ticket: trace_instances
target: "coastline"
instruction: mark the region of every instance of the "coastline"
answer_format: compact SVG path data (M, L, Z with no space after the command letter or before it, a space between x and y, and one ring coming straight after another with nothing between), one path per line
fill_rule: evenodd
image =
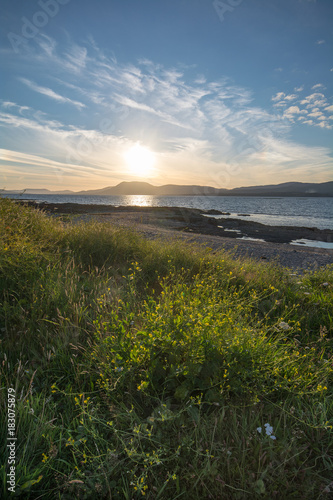
M273 261L283 266L296 270L314 270L333 263L333 250L322 248L289 245L290 241L303 238L319 241L333 242L333 231L291 226L271 226L239 219L217 219L213 217L222 214L214 210L207 211L196 209L188 209L176 207L151 207L96 205L81 205L73 203L38 203L31 201L20 200L18 203L35 207L55 216L69 216L69 220L75 223L94 220L134 230L147 238L179 239L185 242L198 244L211 248L214 252L223 249L229 251L236 257L246 256L256 260ZM241 239L240 236L244 236L251 239Z

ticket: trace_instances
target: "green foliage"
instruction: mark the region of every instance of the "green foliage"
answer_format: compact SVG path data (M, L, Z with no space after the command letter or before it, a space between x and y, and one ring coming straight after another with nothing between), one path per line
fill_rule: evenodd
M20 206L8 200L0 200L0 358L1 380L0 407L3 414L7 413L7 388L16 389L16 496L27 498L101 498L128 499L145 497L152 499L187 498L322 498L332 490L332 338L332 267L299 276L277 266L236 259L225 253L213 255L207 250L178 244L144 240L133 232L116 229L109 225L79 224L53 219L38 211ZM2 498L7 498L6 482L7 465L4 460L0 470ZM3 418L0 423L0 435L7 436L7 422ZM1 455L6 456L6 445L2 444ZM273 434L265 432L271 425Z

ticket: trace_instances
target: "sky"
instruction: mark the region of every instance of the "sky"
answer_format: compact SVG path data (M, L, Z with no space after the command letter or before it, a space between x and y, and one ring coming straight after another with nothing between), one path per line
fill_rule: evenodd
M195 184L226 188L292 182L324 182L332 180L333 125L332 58L333 4L331 0L104 0L2 0L0 47L2 74L0 85L0 189L46 188L52 190L87 190L113 186L123 181L146 181L156 185L171 184Z

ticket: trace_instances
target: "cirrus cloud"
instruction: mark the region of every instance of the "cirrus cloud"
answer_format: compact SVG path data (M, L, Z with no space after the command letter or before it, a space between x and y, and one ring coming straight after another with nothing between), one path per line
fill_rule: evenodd
M190 177L194 183L232 188L238 185L240 176L244 185L259 184L273 175L277 182L293 179L298 181L299 169L309 166L309 172L302 179L315 180L320 170L323 181L330 160L328 148L311 148L288 139L292 124L308 112L300 103L299 90L292 93L278 92L272 99L274 105L281 105L282 113L276 114L256 105L251 90L238 85L227 78L210 80L200 73L195 75L184 66L170 67L145 59L120 64L113 56L101 51L95 42L82 46L68 43L62 51L50 38L40 37L39 52L31 54L30 58L36 68L40 68L38 82L24 74L19 76L19 81L27 88L47 98L30 102L30 93L26 93L27 102L18 104L8 101L2 103L0 121L9 150L15 153L4 163L7 175L1 179L14 181L15 173L19 173L22 185L35 180L43 167L49 180L55 170L60 174L54 182L66 184L66 188L96 188L124 180L132 180L124 165L124 154L130 147L139 142L153 150L156 157L156 169L152 177L162 184L167 174L169 182L186 183ZM319 92L306 101L314 108L314 103L323 98ZM58 115L59 105L71 111ZM322 128L327 128L328 120L320 120ZM310 173L310 165L317 167L317 173ZM302 120L298 123L312 124L312 120Z

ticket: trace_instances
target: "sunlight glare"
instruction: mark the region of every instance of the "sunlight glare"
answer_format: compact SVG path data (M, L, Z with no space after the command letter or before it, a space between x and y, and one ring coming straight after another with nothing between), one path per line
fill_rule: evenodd
M124 155L126 161L131 173L137 176L143 177L148 176L152 174L155 161L155 156L153 152L147 148L138 144L130 148Z

